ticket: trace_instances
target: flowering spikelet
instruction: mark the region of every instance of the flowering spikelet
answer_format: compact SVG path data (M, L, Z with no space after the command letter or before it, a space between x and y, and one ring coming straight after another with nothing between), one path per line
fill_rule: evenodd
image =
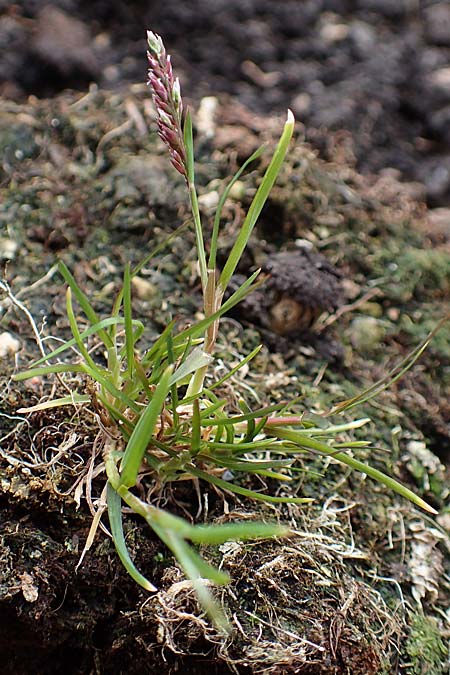
M171 57L166 52L164 45L160 36L147 30L147 37L149 50L147 54L149 63L148 83L152 91L152 97L156 107L157 115L158 134L168 148L173 166L187 179L187 162L182 127L182 115L183 109L178 78L174 79L171 63Z

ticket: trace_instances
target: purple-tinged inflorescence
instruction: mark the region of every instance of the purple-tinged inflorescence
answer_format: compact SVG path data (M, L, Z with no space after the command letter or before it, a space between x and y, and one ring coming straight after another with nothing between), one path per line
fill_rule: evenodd
M172 165L187 179L187 162L182 127L182 118L183 108L178 77L174 79L171 63L171 57L166 52L164 45L160 36L147 30L147 37L149 50L147 53L149 65L148 78L148 83L152 91L152 97L156 107L157 115L158 134L168 148Z

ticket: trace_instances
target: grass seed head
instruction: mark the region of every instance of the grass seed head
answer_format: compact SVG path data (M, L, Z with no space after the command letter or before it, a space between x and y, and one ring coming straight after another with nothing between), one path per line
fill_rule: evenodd
M147 54L149 63L148 78L148 84L151 88L153 99L157 113L158 134L168 148L171 161L173 165L182 176L187 177L187 166L186 153L182 129L183 106L178 78L174 78L171 63L171 58L166 51L160 36L150 31L147 31L148 50Z

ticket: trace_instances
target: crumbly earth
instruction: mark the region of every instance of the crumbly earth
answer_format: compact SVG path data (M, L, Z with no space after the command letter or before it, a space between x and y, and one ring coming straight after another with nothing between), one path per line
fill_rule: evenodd
M114 89L126 82L143 81L145 70L145 27L163 35L181 78L185 93L197 97L219 93L230 93L257 112L271 113L291 107L306 126L308 139L325 153L330 152L328 130L348 130L360 170L367 174L389 166L398 169L405 178L424 183L429 205L447 207L450 194L450 5L444 0L222 0L164 0L45 0L23 0L19 3L0 0L0 40L4 53L0 70L0 88L6 96L19 98L29 94L48 97L70 86L83 91L91 81Z
M230 544L201 553L230 572L233 583L217 592L234 629L227 639L209 625L170 555L142 522L125 513L125 532L132 557L159 590L149 596L125 575L108 536L100 531L82 563L78 564L104 484L96 442L99 426L93 409L73 407L19 415L17 410L54 396L61 384L36 378L19 385L10 381L11 372L25 368L38 353L31 317L46 349L71 335L65 311L65 289L53 265L63 258L101 316L107 316L127 260L137 262L187 217L186 194L156 138L154 119L144 87L134 86L121 93L92 92L24 103L1 102L0 146L6 149L1 169L0 251L10 291L1 294L1 332L10 333L1 362L0 471L0 646L4 673L212 673L333 675L442 674L448 673L450 624L449 484L450 356L448 324L438 333L420 362L372 404L363 405L354 415L373 419L369 429L355 432L355 439L370 438L370 448L356 448L354 454L403 481L440 511L435 521L366 477L345 472L332 458L301 457L289 483L256 483L242 475L233 479L273 494L299 494L314 498L312 506L274 508L231 497L200 485L201 519L226 522L238 518L278 518L294 529L291 539L247 545ZM400 183L392 171L364 178L355 170L344 138L336 136L333 161L324 162L298 137L252 239L240 273L268 263L277 252L308 248L342 273L343 302L322 315L320 329L343 346L341 361L327 360L306 336L287 336L289 349L282 352L264 346L249 370L234 380L229 401L245 396L251 404L300 398L293 409L318 415L379 379L417 345L449 309L449 235L424 208L421 186ZM174 315L180 326L201 311L192 233L187 229L142 270L133 292L134 314L145 322L143 349ZM242 155L264 140L274 143L283 119L258 117L230 99L217 107L212 139L198 129L198 178L205 229L212 227L212 206ZM217 377L265 338L257 323L223 319L213 376ZM226 204L222 243L228 251L267 161L267 154L238 183ZM167 486L159 499L175 513L194 518L200 502L194 486L185 482ZM90 384L74 377L64 384L83 393Z

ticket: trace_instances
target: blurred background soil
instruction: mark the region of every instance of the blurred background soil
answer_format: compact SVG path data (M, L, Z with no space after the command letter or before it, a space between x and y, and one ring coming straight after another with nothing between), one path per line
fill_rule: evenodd
M63 258L99 313L107 313L127 260L139 262L150 241L157 245L188 215L184 191L156 138L153 112L145 81L145 27L161 33L194 110L205 95L219 96L213 139L197 126L199 194L205 224L211 227L213 204L230 174L263 140L273 147L288 105L303 124L246 252L243 275L253 266L285 270L286 250L305 268L305 258L327 272L331 314L313 341L271 334L274 308L266 306L267 322L255 321L248 306L243 317L224 319L218 359L238 359L262 341L265 345L248 377L263 401L300 396L303 408L320 413L372 383L415 347L450 309L450 4L412 0L235 0L164 1L0 0L0 254L4 276L46 335L69 336L63 285L55 272L55 259ZM320 458L308 457L290 489L317 499L311 510L283 508L276 514L298 528L300 539L204 552L230 569L234 580L222 598L239 629L227 643L204 622L171 557L145 525L126 515L127 543L136 562L162 590L150 598L127 577L108 537L99 536L80 569L75 572L92 520L81 485L92 460L97 430L96 421L76 410L18 416L17 409L52 395L51 382L10 383L12 369L27 367L37 351L28 318L1 295L1 324L18 342L0 361L1 460L0 465L0 645L4 673L50 675L58 673L191 673L292 675L448 675L450 630L449 482L450 432L450 347L447 324L409 374L359 414L372 417L371 446L357 455L404 482L441 511L437 523L361 474L348 475L333 462L325 470ZM155 258L134 287L133 310L146 324L145 340L151 340L173 316L190 321L200 306L193 235L188 230ZM229 250L264 165L246 173L228 203L222 244ZM180 485L164 494L174 512L196 514L198 503L191 487ZM236 517L275 517L273 512L237 499L230 505ZM209 518L224 517L223 497L209 490ZM91 498L99 500L104 481L100 475L93 481ZM342 285L344 306L336 303L337 277ZM297 287L288 288L288 300L297 302ZM286 292L272 280L271 294Z
M20 2L0 0L0 90L5 96L22 100L29 94L47 98L66 88L84 89L93 81L103 88L115 88L145 79L145 27L161 33L188 95L197 98L209 94L231 93L256 112L273 113L290 107L308 130L307 139L326 153L326 129L350 131L359 170L366 174L389 166L398 170L405 179L423 182L429 206L447 206L450 193L450 3L433 0L193 0L95 0L24 0Z

